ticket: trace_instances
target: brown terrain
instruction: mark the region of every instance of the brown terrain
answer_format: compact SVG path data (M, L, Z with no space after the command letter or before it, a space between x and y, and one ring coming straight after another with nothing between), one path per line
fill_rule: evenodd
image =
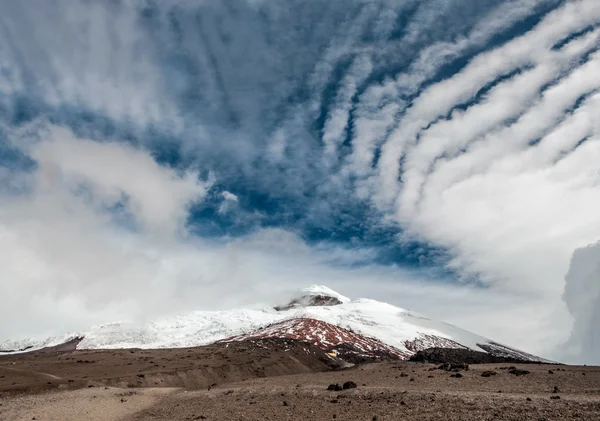
M600 367L567 366L529 363L442 364L438 353L427 362L390 361L368 362L352 366L309 344L291 340L258 339L188 349L80 351L65 349L0 356L0 420L300 420L569 420L600 420Z

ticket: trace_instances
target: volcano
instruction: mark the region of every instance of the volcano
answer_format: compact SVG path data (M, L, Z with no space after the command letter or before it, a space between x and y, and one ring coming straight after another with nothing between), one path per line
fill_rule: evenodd
M5 353L37 351L56 347L68 343L77 349L174 348L201 346L216 343L225 343L273 339L283 339L309 343L329 353L352 361L370 359L408 359L419 351L431 348L450 348L484 352L495 356L527 361L549 362L544 359L443 322L433 320L417 313L385 303L365 298L351 299L324 286L314 285L300 291L287 303L264 309L235 309L224 311L197 311L151 322L145 325L120 322L97 326L83 332L78 332L40 340L30 339L19 341L8 341L0 344L0 351Z

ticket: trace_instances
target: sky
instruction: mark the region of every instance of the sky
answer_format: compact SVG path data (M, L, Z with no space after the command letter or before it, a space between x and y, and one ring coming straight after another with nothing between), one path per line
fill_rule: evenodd
M319 283L352 297L369 297L409 308L538 355L562 361L600 364L600 76L600 3L596 0L155 0L33 0L29 2L0 1L0 340L54 334L117 320L144 320L187 311L272 303L281 293Z

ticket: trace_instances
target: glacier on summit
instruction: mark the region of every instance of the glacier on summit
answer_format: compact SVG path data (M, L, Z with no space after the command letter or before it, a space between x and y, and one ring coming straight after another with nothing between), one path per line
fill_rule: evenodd
M4 352L40 349L67 339L82 338L76 349L171 348L201 346L236 337L241 337L281 322L307 319L325 323L380 342L397 350L399 355L409 356L418 350L434 346L459 347L488 352L490 347L499 346L516 353L523 359L542 360L528 354L502 346L484 337L443 322L433 320L408 310L385 303L365 298L350 299L324 286L313 285L300 291L288 305L261 309L235 309L224 311L198 311L158 320L142 325L124 322L111 323L93 327L86 332L78 332L44 340L11 341L0 344L0 350Z

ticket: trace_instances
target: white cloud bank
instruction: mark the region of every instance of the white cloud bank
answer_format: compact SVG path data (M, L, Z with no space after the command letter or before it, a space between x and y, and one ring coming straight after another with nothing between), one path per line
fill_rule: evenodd
M572 258L570 268L566 278L566 285L564 295L564 299L574 319L574 323L569 343L564 353L568 361L600 365L600 243L575 250Z
M172 170L160 166L146 153L117 143L100 143L76 138L66 130L54 129L41 141L32 145L27 153L38 165L32 173L2 173L2 184L7 187L0 192L0 277L3 291L1 319L14 321L2 324L3 334L15 334L29 322L33 327L74 318L82 323L95 312L109 316L114 306L162 307L159 301L161 290L169 286L159 282L164 275L162 249L167 249L183 235L188 206L204 197L208 186L193 173L177 174ZM146 288L156 289L152 302L137 301Z
M34 194L59 194L76 195L79 189L85 188L88 193L79 195L81 199L93 201L95 207L111 207L121 204L131 213L143 232L172 235L183 227L187 214L187 206L195 201L200 201L205 196L208 185L199 181L199 174L191 172L177 175L173 170L162 167L147 153L121 143L100 143L83 139L77 139L67 130L55 128L48 138L34 145L29 155L38 165L34 187Z

